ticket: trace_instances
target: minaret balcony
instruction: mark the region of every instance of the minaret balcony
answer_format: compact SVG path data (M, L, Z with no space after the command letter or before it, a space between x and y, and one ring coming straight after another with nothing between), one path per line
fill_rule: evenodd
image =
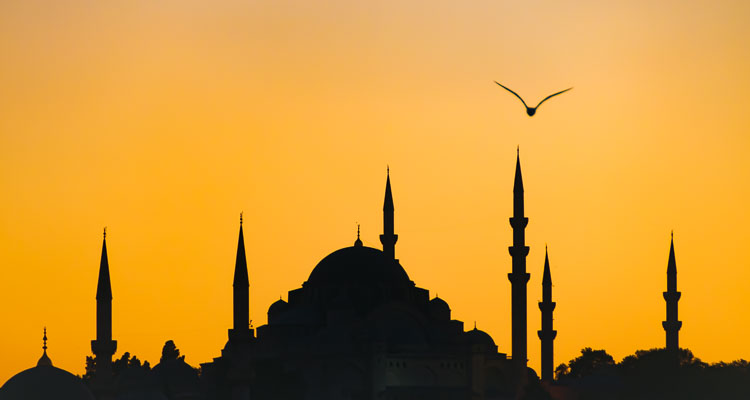
M528 224L528 217L518 217L514 216L514 217L509 218L510 224L511 225L513 229L525 229Z
M555 330L540 330L539 329L538 334L539 339L544 340L554 340L556 337L557 331Z
M663 292L663 296L666 301L669 302L673 301L677 301L679 300L681 296L681 292L675 292L677 291L673 292Z
M556 305L556 302L543 301L538 303L540 311L545 312L551 312L555 309Z
M519 246L521 247L513 246L509 246L509 249L508 247L509 252L512 257L523 256L527 256L529 252L529 246Z
M92 351L98 358L99 356L106 357L111 357L116 352L117 344L116 340L105 341L91 340L91 347Z
M663 328L667 331L676 330L680 330L682 325L682 321L664 321L662 322Z
M509 273L508 276L509 281L514 285L517 284L525 284L529 281L530 277L530 273L519 273L515 272L517 273Z

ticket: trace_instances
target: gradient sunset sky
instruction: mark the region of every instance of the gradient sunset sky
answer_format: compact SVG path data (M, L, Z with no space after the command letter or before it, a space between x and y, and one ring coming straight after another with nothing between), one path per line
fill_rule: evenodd
M156 365L164 342L172 338L193 367L219 356L231 324L231 289L240 211L244 211L253 325L264 325L269 304L302 284L318 261L337 248L353 245L359 221L365 246L379 247L386 165L390 165L396 212L397 256L413 281L449 302L454 318L491 333L501 352L510 353L510 224L516 148L519 144L527 202L529 365L538 371L541 286L545 242L549 247L555 302L555 365L573 359L584 346L605 349L618 360L637 350L664 346L666 272L670 233L674 228L679 290L680 343L706 362L750 359L750 73L750 1L501 1L495 0L267 1L0 1L0 316L0 383L39 360L43 325L48 327L50 357L56 366L81 375L95 334L95 296L102 228L106 225L113 294L113 334L118 343L117 359L125 350ZM492 82L504 83L532 103L572 85L576 88L545 103L531 119L518 100Z

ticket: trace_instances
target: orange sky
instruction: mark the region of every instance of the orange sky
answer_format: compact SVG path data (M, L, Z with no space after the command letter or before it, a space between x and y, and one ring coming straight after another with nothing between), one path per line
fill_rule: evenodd
M231 323L231 283L240 210L245 212L245 234L251 283L251 316L256 326L266 323L267 306L301 284L318 261L330 252L353 243L358 221L365 244L378 248L386 164L390 164L396 210L397 256L416 284L449 301L455 318L491 333L502 352L510 352L510 263L512 187L516 145L520 145L526 195L529 282L529 364L538 370L541 280L544 243L549 245L555 301L556 364L570 360L585 346L604 348L618 360L636 350L662 346L669 231L675 229L682 345L706 361L748 359L750 236L750 96L750 5L745 1L583 1L579 2L425 1L148 1L106 2L0 2L0 303L2 307L0 382L35 364L40 354L42 326L48 326L50 355L55 365L80 375L94 335L96 278L103 226L107 225L118 358L126 350L156 364L164 341L172 338L193 366L219 355ZM534 118L527 117L518 101L491 81L506 83L533 104L548 94L574 85L575 89L544 104Z

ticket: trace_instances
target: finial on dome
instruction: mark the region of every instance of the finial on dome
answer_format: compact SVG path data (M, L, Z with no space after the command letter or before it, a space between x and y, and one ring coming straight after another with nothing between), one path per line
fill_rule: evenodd
M474 330L477 330L476 321L474 321Z
M354 246L359 247L360 247L364 244L363 243L360 238L360 225L361 224L357 223L357 238L355 241Z
M52 366L52 363L46 352L47 348L46 341L47 343L46 327L45 325L44 329L43 342L43 353L42 357L38 360L37 366Z

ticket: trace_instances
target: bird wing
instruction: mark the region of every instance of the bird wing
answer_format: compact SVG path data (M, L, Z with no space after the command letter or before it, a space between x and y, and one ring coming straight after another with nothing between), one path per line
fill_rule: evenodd
M521 100L525 107L528 108L528 107L523 99L515 92L501 84L496 81L494 82L514 95L520 100Z
M550 95L545 98L538 103L536 107L537 108L544 102L552 97L563 93L572 89L573 87L566 89L556 93Z

